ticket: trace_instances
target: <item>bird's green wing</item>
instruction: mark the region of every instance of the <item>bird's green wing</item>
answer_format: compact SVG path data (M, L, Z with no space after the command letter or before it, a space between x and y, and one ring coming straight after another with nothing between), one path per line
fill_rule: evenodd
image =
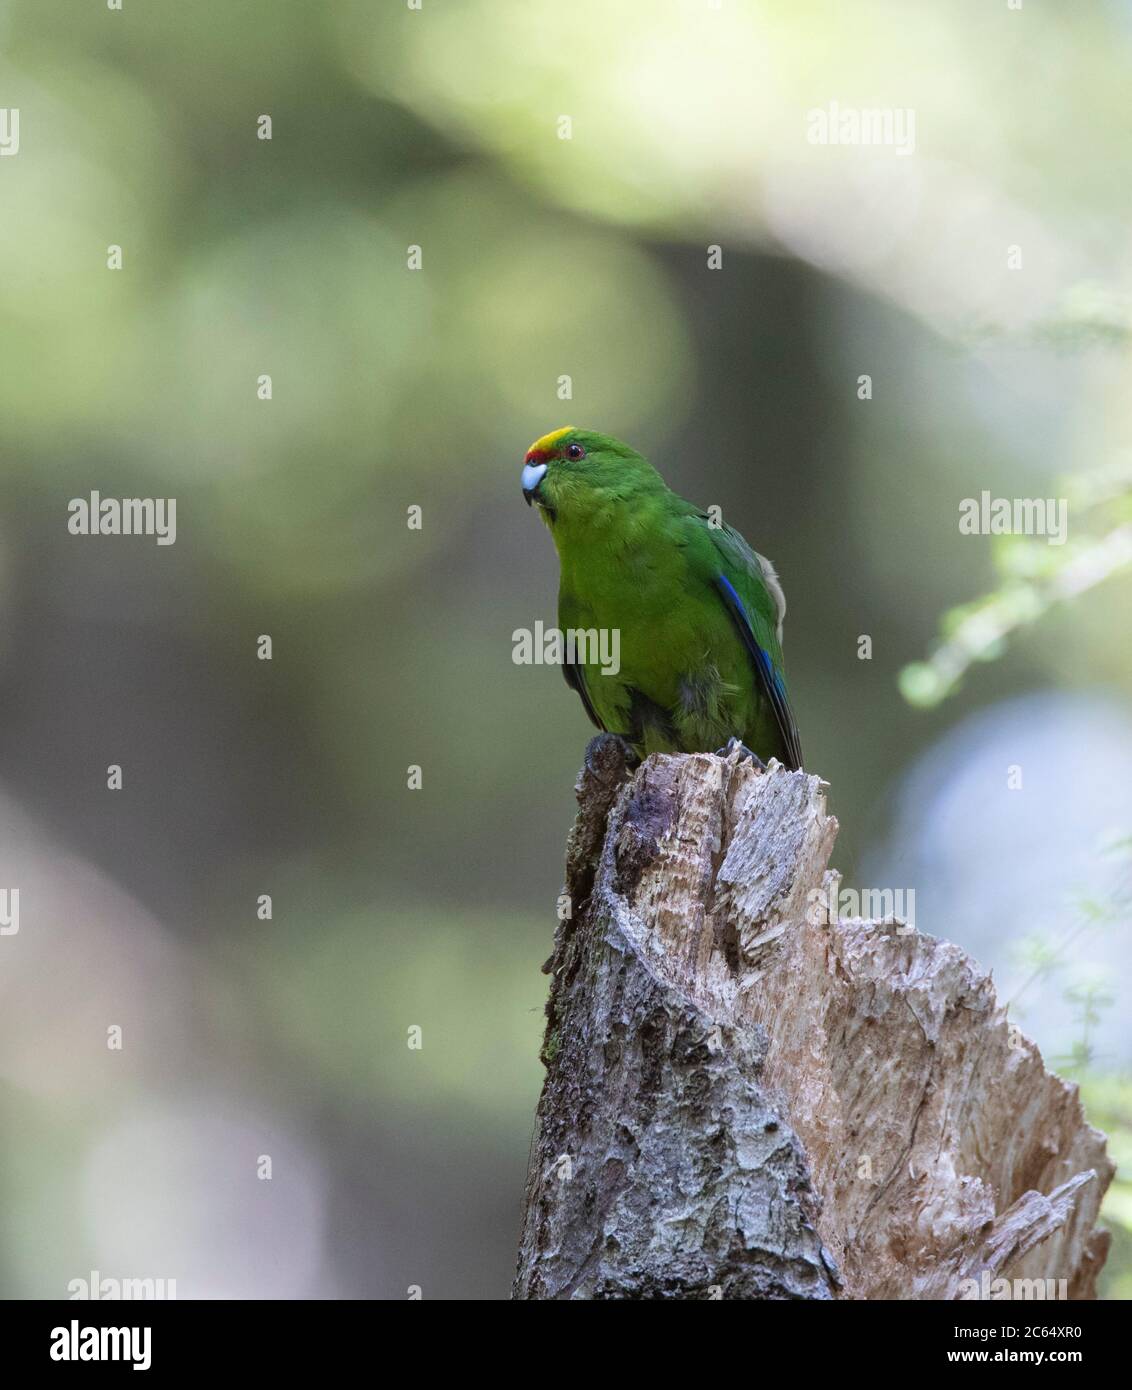
M606 726L596 713L585 684L585 673L580 664L563 661L562 670L567 685L578 693L582 701L586 714L594 725L602 732L606 732Z
M695 545L696 554L706 557L710 573L706 575L731 617L737 633L749 657L757 686L773 713L791 769L802 768L800 737L784 683L780 631L785 602L773 568L753 551L741 535L730 527L711 526L704 514L697 514L692 521L710 541L710 547Z

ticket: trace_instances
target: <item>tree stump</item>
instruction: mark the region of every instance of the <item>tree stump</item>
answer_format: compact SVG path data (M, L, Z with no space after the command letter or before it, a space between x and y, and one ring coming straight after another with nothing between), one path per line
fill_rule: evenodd
M993 1296L995 1280L1055 1280L1042 1296L1092 1297L1109 1238L1094 1222L1113 1170L1101 1134L1087 1126L1075 1087L1045 1070L1036 1047L1008 1022L988 976L959 948L893 921L832 920L820 908L838 881L826 868L837 830L818 777L706 754L652 756L630 776L619 740L604 735L591 742L576 788L579 810L567 845L566 892L569 909L556 931L542 1056L547 1070L530 1154L515 1298L947 1299Z

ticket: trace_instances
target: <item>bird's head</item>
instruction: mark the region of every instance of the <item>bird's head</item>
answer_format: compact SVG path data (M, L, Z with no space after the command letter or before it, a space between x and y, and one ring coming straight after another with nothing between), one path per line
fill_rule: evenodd
M522 472L522 493L528 504L536 504L550 527L585 527L603 517L614 520L617 512L647 492L664 491L665 485L655 470L641 455L627 445L607 435L567 426L537 439L527 451Z

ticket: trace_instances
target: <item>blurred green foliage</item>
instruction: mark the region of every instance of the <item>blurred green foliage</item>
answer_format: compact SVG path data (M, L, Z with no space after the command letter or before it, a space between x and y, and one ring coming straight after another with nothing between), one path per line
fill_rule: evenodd
M1062 544L1052 545L1046 535L1006 534L994 536L991 551L1000 586L976 600L957 605L946 612L941 623L943 638L928 661L909 664L900 672L900 687L906 699L914 705L932 706L953 692L972 663L996 660L1014 631L1035 623L1057 604L1071 603L1101 583L1127 574L1132 567L1132 462L1105 470L1056 480L1046 503L1065 506L1072 530Z

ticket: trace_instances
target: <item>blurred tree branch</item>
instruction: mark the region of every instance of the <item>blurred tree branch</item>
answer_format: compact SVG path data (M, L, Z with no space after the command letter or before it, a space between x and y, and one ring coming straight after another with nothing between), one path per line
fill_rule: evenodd
M1032 624L1057 605L1075 600L1109 579L1132 569L1132 466L1061 479L1057 490L1065 497L1074 528L1083 523L1082 535L1072 535L1063 546L1052 546L1044 536L1010 535L993 537L992 555L1002 584L988 594L947 611L942 621L942 639L927 661L909 664L900 673L900 690L911 704L935 706L953 692L972 663L993 660L1003 652L1006 642L1019 628Z

